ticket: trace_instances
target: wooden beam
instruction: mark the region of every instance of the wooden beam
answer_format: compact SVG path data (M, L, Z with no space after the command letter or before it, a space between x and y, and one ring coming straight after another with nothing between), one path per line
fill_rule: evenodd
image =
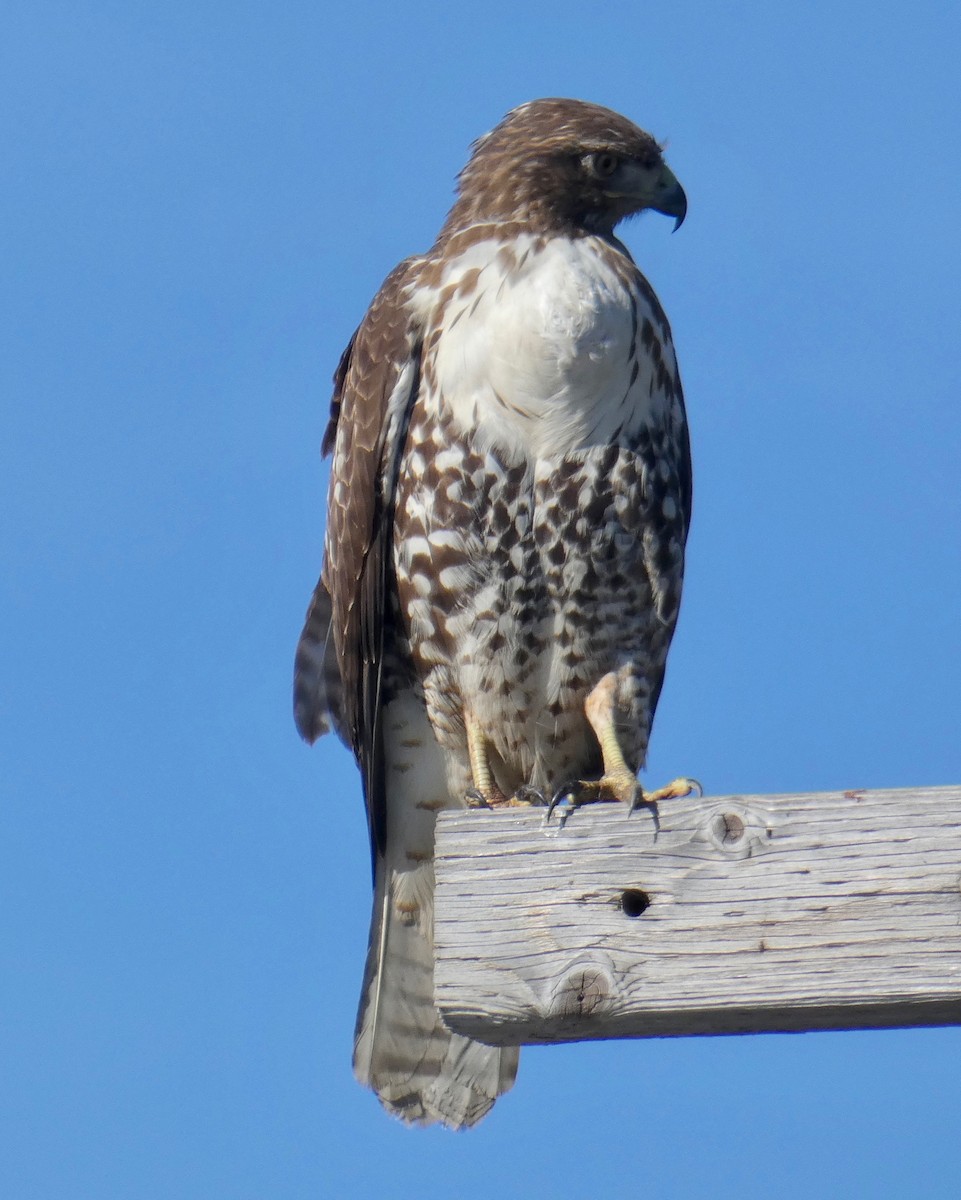
M435 998L451 1029L496 1044L537 1043L596 1038L961 1024L961 787L798 795L709 797L663 802L658 821L645 809L630 816L620 804L585 805L560 827L556 814L545 827L543 809L442 812L436 846Z

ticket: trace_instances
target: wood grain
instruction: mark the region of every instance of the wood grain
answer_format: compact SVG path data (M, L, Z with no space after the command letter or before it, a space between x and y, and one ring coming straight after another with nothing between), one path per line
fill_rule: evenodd
M498 1045L598 1038L948 1024L961 1023L961 787L769 796L696 797L662 803L657 822L647 809L630 816L622 805L598 804L576 810L562 827L537 809L445 812L439 817L436 849L435 998L444 1019L454 1030Z

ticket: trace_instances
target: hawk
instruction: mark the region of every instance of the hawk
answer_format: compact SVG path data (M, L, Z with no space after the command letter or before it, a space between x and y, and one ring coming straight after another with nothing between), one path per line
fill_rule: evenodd
M684 220L686 197L653 138L613 111L572 99L539 99L516 108L474 145L448 218L428 253L406 259L389 274L339 362L323 452L333 454L323 568L296 653L294 706L298 731L311 742L332 726L356 756L362 777L373 856L374 902L368 955L355 1037L354 1070L388 1110L411 1123L469 1127L514 1083L518 1048L496 1049L449 1032L433 1005L433 842L436 811L467 804L526 803L541 793L573 802L617 798L630 804L690 790L685 779L644 797L636 777L643 763L681 596L684 548L691 514L691 464L685 411L668 320L650 286L613 230L620 220L648 208Z

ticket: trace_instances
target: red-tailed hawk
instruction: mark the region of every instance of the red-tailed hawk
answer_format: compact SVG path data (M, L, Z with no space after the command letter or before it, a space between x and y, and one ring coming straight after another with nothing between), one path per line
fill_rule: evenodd
M678 608L691 503L691 469L686 419L669 326L658 300L613 230L621 219L649 208L683 221L687 199L653 138L613 111L568 99L544 99L517 107L476 144L459 181L458 197L431 251L404 261L388 276L339 362L324 451L333 451L324 565L297 651L294 710L299 731L311 742L332 725L356 756L362 774L373 853L375 894L368 958L356 1031L354 1070L389 1110L409 1122L471 1126L514 1081L519 1051L489 1047L448 1032L433 1005L433 833L437 809L563 792L571 800L643 798L635 775L643 764Z

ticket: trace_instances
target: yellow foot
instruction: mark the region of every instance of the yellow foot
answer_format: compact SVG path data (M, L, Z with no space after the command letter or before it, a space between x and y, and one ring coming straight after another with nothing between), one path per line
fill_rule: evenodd
M597 780L575 780L561 786L551 800L546 816L547 821L556 807L561 806L566 810L563 820L576 808L589 803L617 801L628 804L629 814L644 805L655 809L660 800L680 798L693 794L702 795L703 790L699 782L691 778L681 777L662 787L649 792L645 792L636 778L627 769L606 774Z
M505 796L495 784L489 789L487 794L479 788L470 788L466 794L467 807L476 808L495 809L509 807L528 807L536 805L543 806L547 804L546 798L540 791L527 785L523 785L510 797Z
M679 777L662 787L649 792L642 792L639 804L655 805L661 800L683 798L690 795L703 796L703 788L698 780L687 777ZM637 803L632 807L638 807Z
M627 769L606 774L597 780L573 780L562 785L555 793L548 807L546 817L548 821L554 809L560 805L570 811L585 804L601 802L619 801L628 804L632 811L638 802L637 798L641 790L636 778Z

